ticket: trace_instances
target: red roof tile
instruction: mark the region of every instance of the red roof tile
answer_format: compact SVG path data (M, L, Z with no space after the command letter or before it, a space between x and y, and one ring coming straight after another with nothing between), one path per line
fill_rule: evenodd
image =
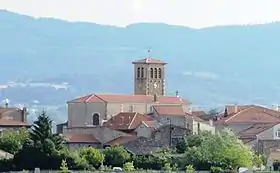
M108 94L109 95L101 94L89 94L91 95L81 97L68 102L79 102L77 103L84 102L108 102L127 103L153 103L154 101L154 96L148 95L126 95ZM192 104L187 100L185 100L175 96L158 96L157 102L161 104Z
M153 108L159 116L160 115L176 115L180 116L180 115L184 116L185 115L185 111L183 109L182 105L154 105Z
M130 136L121 136L117 138L106 143L108 145L114 146L115 145L120 145L125 144L138 138L136 137L138 136L132 135Z
M144 59L138 60L133 62L133 64L161 64L165 65L166 63L160 60L151 58L146 58Z
M269 129L276 125L278 123L257 123L259 124L255 124L248 128L238 133L239 140L240 138L244 143L248 143L248 142L252 141L257 138L257 135L264 131Z
M134 129L138 127L141 123L143 121L152 121L153 119L147 115L140 114L135 112L121 112L115 116L108 121L109 122L104 123L104 126L107 126L114 129L123 130Z
M232 110L232 107L227 107L229 108L227 112L228 112L228 116L225 117L224 114L221 114L221 118L217 121L216 120L215 124L222 124L241 123L271 123L280 122L280 112L274 110L259 106L253 105L247 105L243 106L238 106L235 108L234 109L238 111L236 111Z
M19 121L8 119L0 119L0 126L28 126L30 125L26 122Z
M91 134L65 134L66 139L68 143L99 143L99 141Z

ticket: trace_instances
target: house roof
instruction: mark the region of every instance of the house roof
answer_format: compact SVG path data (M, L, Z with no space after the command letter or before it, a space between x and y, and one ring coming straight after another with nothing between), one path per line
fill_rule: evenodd
M160 60L152 58L148 57L150 58L146 58L132 62L134 64L164 64L162 65L168 64Z
M99 143L99 141L95 138L93 134L65 134L66 139L67 143Z
M241 106L226 106L225 112L219 116L221 118L216 121L215 120L215 124L220 124L249 123L271 123L280 122L280 112L264 107L255 105L243 105Z
M125 144L129 142L137 139L137 136L136 135L132 135L130 136L121 136L106 143L106 145L110 145L112 146L117 145L121 145Z
M108 122L104 123L104 126L106 126L110 127L114 129L123 130L134 129L138 127L143 121L153 121L153 119L149 116L144 114L140 114L135 112L120 112L120 113L108 120Z
M142 121L142 123L146 126L150 128L155 128L156 127L156 123L153 119L152 121Z
M18 120L4 119L0 119L0 126L30 126L27 122L17 121Z
M271 128L277 124L279 123L257 123L259 124L254 124L248 128L238 133L238 134L240 137L244 137L255 136L266 130L270 129Z
M185 112L182 106L183 105L154 105L153 108L159 116L160 115L170 115L185 116Z
M9 108L4 107L0 107L0 114L1 116L15 112L23 111L21 109L13 107L7 107Z
M121 103L153 103L154 101L154 96L150 95L128 95L108 94L91 94L89 95L80 97L68 102L81 103L93 103L97 102L106 103L110 102ZM182 99L178 97L174 96L157 96L157 103L162 104L192 104L188 100Z
M251 142L252 141L256 139L258 134L267 130L278 124L279 123L256 123L258 124L254 124L248 128L242 131L237 134L239 138L240 139L245 143Z

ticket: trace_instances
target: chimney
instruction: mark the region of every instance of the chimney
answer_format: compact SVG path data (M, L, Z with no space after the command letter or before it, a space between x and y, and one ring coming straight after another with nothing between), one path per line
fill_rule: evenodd
M22 115L22 122L27 122L27 108L25 107L23 107L21 111Z
M238 111L238 105L236 103L234 106L234 113L237 113Z
M121 108L119 109L121 109L120 112L123 112L123 104L121 104Z
M224 117L227 117L228 115L228 110L226 106L224 113Z
M179 91L177 89L176 93L176 97L181 97L179 95Z
M158 99L156 94L154 94L153 101L155 102L159 101L156 99Z
M9 100L7 99L5 99L5 107L8 108L9 104Z

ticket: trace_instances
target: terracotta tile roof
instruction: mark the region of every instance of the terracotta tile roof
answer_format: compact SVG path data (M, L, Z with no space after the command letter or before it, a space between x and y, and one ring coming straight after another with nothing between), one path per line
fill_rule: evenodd
M153 120L150 116L142 114L141 114L134 112L121 112L109 120L107 121L109 122L104 123L104 126L107 126L114 129L123 130L134 129L138 127L141 123L143 121L151 121Z
M8 108L4 107L0 107L0 115L2 115L12 113L16 111L16 112L21 111L19 108L15 108L9 107Z
M68 143L99 143L99 141L91 134L65 134L66 139Z
M19 121L8 119L0 119L0 126L28 126L30 125L26 122Z
M230 107L226 107L227 112L227 116L225 118L225 113L221 114L219 120L215 121L215 124L221 124L240 123L271 123L280 122L280 112L274 110L259 106L255 105L246 105L244 106Z
M151 58L147 58L139 60L133 62L133 64L166 64L166 63L160 60Z
M242 137L256 136L257 135L264 131L269 129L276 125L278 123L257 123L259 124L255 124L248 128L238 133L239 136Z
M271 128L277 124L279 123L257 123L259 124L254 124L248 128L242 131L237 134L240 140L241 139L244 143L248 143L256 139L258 134L260 134L260 133L265 131Z
M106 143L106 145L110 145L112 146L125 144L129 142L133 141L138 138L136 137L138 136L132 135L130 136L121 136L117 138Z
M179 115L184 116L185 114L185 112L182 106L183 105L154 105L153 108L158 115L174 115L181 116Z
M153 103L154 101L154 96L148 95L126 95L108 94L92 94L75 99L67 102L79 102L77 103L84 102L84 103L91 102L107 102L126 103ZM178 97L174 96L158 96L157 101L158 103L163 104L191 104L188 100L182 99Z

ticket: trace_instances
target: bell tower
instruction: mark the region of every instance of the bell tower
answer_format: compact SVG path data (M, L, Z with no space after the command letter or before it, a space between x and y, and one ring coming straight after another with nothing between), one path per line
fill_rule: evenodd
M163 62L163 61L151 58L147 58L136 61L133 62L134 66L134 94L137 95L157 95L161 96L165 95L165 65L168 63Z

